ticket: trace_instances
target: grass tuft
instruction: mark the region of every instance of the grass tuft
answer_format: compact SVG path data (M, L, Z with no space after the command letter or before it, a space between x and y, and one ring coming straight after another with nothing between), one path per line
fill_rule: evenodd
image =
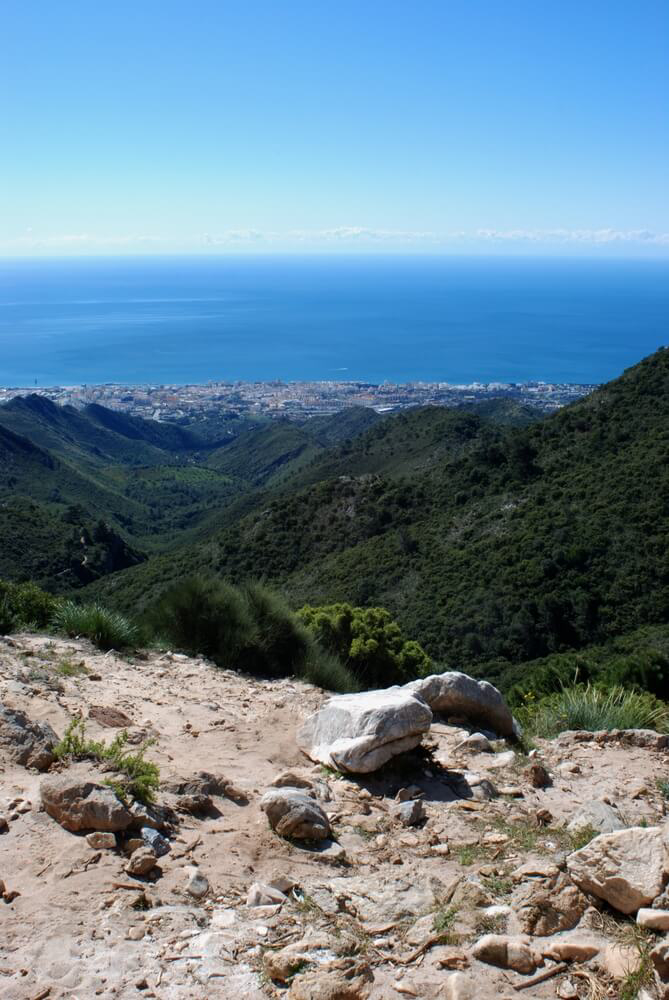
M54 629L71 637L82 637L90 639L97 647L104 650L133 648L139 640L139 633L137 627L121 614L107 609L98 604L78 604L72 601L65 601L57 607L51 622Z
M607 690L589 684L567 687L536 702L528 702L518 712L519 720L530 735L550 739L567 730L584 730L593 732L602 730L643 728L663 732L669 732L669 705L649 693L616 686Z

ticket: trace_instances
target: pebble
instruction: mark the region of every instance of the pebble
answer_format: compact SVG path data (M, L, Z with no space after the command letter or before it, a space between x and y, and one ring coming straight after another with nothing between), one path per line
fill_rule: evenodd
M94 831L86 836L87 844L94 849L115 849L117 845L115 835L110 832Z
M197 899L203 898L208 892L210 887L207 878L199 872L199 870L193 866L187 866L186 871L188 879L186 886L186 891L193 897Z

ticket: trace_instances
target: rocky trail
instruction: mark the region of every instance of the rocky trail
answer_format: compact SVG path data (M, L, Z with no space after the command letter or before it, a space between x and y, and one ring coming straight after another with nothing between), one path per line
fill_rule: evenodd
M0 638L0 996L9 1000L115 998L345 1000L384 1000L395 997L483 1000L669 997L669 822L666 818L669 738L650 732L568 733L525 754L513 739L510 716L499 695L455 673L400 689L332 699L318 689L293 680L258 681L179 654L104 655L87 643L37 635ZM160 768L160 788L152 806L117 795L119 775L107 759L54 759L53 747L76 717L85 722L85 738L108 743L125 731L131 754L147 742L146 757Z

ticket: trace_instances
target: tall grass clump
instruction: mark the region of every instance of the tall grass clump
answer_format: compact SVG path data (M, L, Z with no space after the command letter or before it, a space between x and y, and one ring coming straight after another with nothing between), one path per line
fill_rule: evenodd
M139 629L122 615L97 604L78 604L72 601L63 601L56 609L51 620L52 628L71 637L83 637L89 639L102 650L134 648L139 640Z
M584 730L593 732L602 730L643 728L663 732L669 732L669 705L647 692L642 692L617 686L606 689L589 684L567 687L534 703L529 700L516 713L521 724L530 735L546 738L552 738L567 730Z

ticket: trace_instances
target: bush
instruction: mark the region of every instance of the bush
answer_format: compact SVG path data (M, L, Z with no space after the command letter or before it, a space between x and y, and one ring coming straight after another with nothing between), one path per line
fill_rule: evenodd
M255 635L254 623L246 601L237 589L220 580L191 577L168 589L160 598L149 613L149 622L159 635L165 638L177 648L189 653L209 657L221 666L236 666L242 650L251 643Z
M298 616L323 648L341 660L364 688L382 687L406 682L430 672L431 660L419 644L404 637L399 626L384 608L362 608L343 603L320 607L305 606L298 612Z
M524 707L516 711L519 721L529 735L544 738L552 738L567 730L584 730L593 732L601 730L646 728L669 733L669 705L649 693L630 690L617 686L606 689L587 684L570 687L543 698L533 703L531 698L526 698Z
M324 650L314 641L308 652L301 670L300 675L306 681L324 689L340 693L351 693L359 690L360 688L352 671L345 666L338 658Z
M66 601L57 606L51 622L54 629L71 637L84 637L89 639L98 647L105 650L130 648L136 646L139 640L139 629L120 613L111 611L97 604L89 604L79 605L72 601Z
M144 758L145 751L156 741L148 740L133 754L125 749L128 738L127 730L120 731L109 745L96 741L86 739L85 724L81 718L75 718L70 723L63 738L54 749L54 756L58 759L70 758L77 759L90 759L102 761L119 774L107 782L121 799L125 801L132 797L148 804L154 800L160 778L158 766Z
M243 669L269 677L279 677L294 672L301 673L311 642L309 634L277 594L257 583L249 583L240 592L245 601L254 627L251 641L242 649L238 664Z
M7 633L20 629L34 628L38 629L47 627L57 606L57 601L54 597L30 582L20 584L16 584L0 581L0 633Z

